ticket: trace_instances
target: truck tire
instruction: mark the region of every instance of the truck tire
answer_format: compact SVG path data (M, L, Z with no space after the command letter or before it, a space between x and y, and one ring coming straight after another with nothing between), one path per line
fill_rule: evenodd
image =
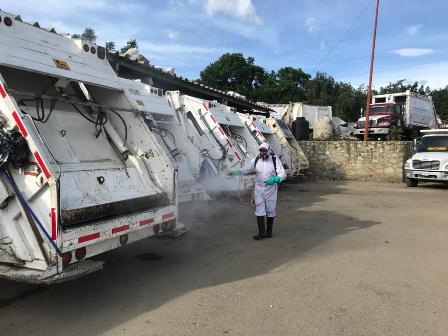
M408 188L409 187L417 187L418 185L418 181L417 179L413 179L405 177L405 182Z

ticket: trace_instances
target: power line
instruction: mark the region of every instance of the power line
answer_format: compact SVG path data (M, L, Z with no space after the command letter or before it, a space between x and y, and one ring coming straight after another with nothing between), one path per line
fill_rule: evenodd
M320 66L327 58L336 48L345 38L351 31L365 12L372 2L374 0L369 0L366 5L360 12L352 23L349 27L344 33L328 51L320 61L314 69L313 72L316 72Z

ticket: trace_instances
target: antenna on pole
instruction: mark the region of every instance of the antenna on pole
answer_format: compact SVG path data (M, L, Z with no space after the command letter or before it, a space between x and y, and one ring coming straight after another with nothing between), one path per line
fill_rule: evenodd
M376 37L378 18L379 4L379 0L377 0L376 3L376 12L374 29L372 45L370 71L368 89L366 108L365 117L365 121L364 142L368 141L369 127L370 104L372 95L371 90L373 73L374 59L375 53Z

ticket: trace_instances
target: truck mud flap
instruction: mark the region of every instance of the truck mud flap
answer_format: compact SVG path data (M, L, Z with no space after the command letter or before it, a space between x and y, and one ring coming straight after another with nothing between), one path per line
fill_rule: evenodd
M36 285L50 285L69 281L103 269L104 261L85 260L65 267L63 273L54 275L46 278L41 278L43 272L41 271L34 270L16 267L9 265L0 265L0 278Z

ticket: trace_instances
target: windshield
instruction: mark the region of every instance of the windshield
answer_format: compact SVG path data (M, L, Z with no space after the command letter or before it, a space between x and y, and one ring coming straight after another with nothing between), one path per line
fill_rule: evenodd
M418 144L417 149L418 152L444 152L448 151L448 136L429 136L427 137L423 137L420 143Z
M398 105L392 105L388 106L371 106L370 113L400 113L400 106Z

